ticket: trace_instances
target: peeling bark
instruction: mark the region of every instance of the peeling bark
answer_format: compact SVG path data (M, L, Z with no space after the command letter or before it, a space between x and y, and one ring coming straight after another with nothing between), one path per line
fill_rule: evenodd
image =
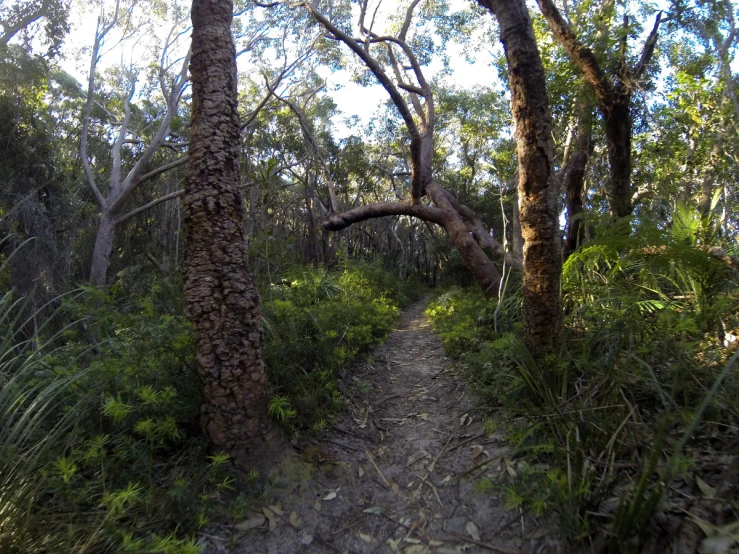
M192 10L192 104L190 153L186 172L183 219L184 224L186 277L185 282L186 314L194 326L199 373L205 382L204 400L201 415L203 429L214 450L223 450L229 453L237 464L246 465L278 435L267 413L270 391L264 357L264 345L259 298L250 273L244 231L244 211L241 199L239 157L240 124L237 109L237 86L235 52L231 31L233 6L231 0L194 0Z

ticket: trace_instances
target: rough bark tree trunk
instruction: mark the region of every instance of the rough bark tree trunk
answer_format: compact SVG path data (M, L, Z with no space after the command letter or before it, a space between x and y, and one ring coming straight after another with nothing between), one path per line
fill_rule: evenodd
M600 108L603 114L610 170L610 181L608 189L608 198L611 215L614 219L628 216L632 213L631 166L631 147L632 123L630 111L630 94L624 91L616 91L611 102L606 105L602 104Z
M241 198L239 160L240 123L237 108L237 86L235 52L231 31L233 5L231 0L194 0L192 8L192 104L190 152L185 181L184 209L186 313L194 326L199 372L205 383L204 400L201 413L202 427L213 449L227 451L238 465L247 465L279 435L267 414L270 391L264 359L264 344L259 299L249 268L244 232L244 211Z
M524 339L533 356L540 357L554 351L560 342L562 315L560 292L561 271L562 267L556 183L553 166L553 143L551 131L551 116L548 103L544 70L538 50L531 19L524 0L479 0L480 4L492 11L498 20L509 71L513 113L516 126L519 179L518 189L521 228L524 241L524 291Z

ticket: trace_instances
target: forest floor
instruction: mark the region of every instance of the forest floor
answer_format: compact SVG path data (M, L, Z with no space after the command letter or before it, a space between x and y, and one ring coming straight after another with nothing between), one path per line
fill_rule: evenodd
M476 552L519 553L558 553L559 545L548 538L556 534L551 524L507 507L503 491L506 481L515 476L517 467L508 457L509 450L500 431L485 433L485 422L465 381L444 355L443 346L423 314L426 300L415 303L402 314L388 339L365 363L355 365L342 375L342 390L347 400L347 411L331 430L309 444L299 444L273 465L262 498L263 507L236 524L210 528L201 538L206 552L277 554L308 553L395 553L410 554ZM484 476L501 485L500 490L477 493L476 486Z

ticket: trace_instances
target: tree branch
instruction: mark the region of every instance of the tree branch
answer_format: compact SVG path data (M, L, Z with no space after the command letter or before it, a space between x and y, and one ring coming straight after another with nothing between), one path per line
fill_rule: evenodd
M120 224L145 211L161 203L165 202L183 195L185 191L183 189L158 198L123 215L116 218L116 224Z
M646 41L639 61L633 69L629 73L629 78L635 81L640 80L652 58L656 45L660 23L662 16L662 11L658 12L654 26Z
M416 138L421 136L409 107L396 87L380 65L362 46L362 45L335 26L320 12L316 9L312 2L306 1L304 4L306 8L313 17L339 40L348 46L366 65L375 76L388 93L404 121L411 137Z
M577 65L584 74L587 81L591 84L600 103L607 104L612 92L612 86L601 69L592 51L581 43L577 37L551 0L536 0L542 13L547 20L557 41L565 48L573 62Z
M353 224L370 219L396 215L404 215L416 217L424 221L431 222L444 227L444 214L441 209L420 204L413 205L407 202L383 202L361 206L340 214L330 214L322 226L327 230L332 231L341 230Z

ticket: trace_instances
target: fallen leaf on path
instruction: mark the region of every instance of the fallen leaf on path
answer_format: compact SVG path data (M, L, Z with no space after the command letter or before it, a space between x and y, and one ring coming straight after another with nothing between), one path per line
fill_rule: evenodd
M275 514L271 509L267 507L262 507L262 511L269 522L270 532L276 528L278 522L278 518Z
M464 426L466 421L469 416L466 412L465 414L462 415L460 419L460 426Z
M430 417L428 413L420 413L422 414L418 414L417 418L418 417L423 420L428 422L429 420L430 422Z
M397 483L396 482L392 482L391 486L393 494L396 496L398 496L400 492L400 489Z
M254 516L244 521L239 523L234 526L236 530L243 531L253 529L259 527L265 523L266 519L263 514L255 514Z
M340 488L336 488L338 489L332 490L324 497L323 498L324 501L329 501L335 499Z
M434 540L430 540L428 543L429 546L435 547L439 546L443 546L444 543L442 541Z
M707 484L700 476L696 476L696 483L698 487L701 491L704 498L711 499L715 498L717 492L715 488Z
M439 484L439 486L445 486L450 483L451 479L451 475L447 475Z
M378 542L377 541L377 539L371 535L362 533L360 531L359 535L360 539L370 544Z
M293 527L298 528L299 528L302 522L300 517L298 513L296 511L292 511L289 518L289 522Z
M364 470L361 465L359 465L358 472L358 474L360 478L364 476L365 473Z
M396 553L399 552L399 546L402 541L402 539L397 539L395 540L388 538L386 542L392 551Z
M380 507L371 507L364 510L363 509L363 513L373 514L377 515L382 513L382 508Z
M408 488L412 488L413 484L414 486L415 481L410 481L406 487Z
M485 448L481 445L477 444L478 445L474 445L470 448L472 449L471 459L474 460L479 457L482 453L484 449Z
M517 477L517 473L515 468L513 464L510 460L506 459L505 458L505 463L507 471L510 476L510 477L515 479Z
M313 536L309 534L308 535L304 535L301 541L303 545L307 545L311 544L313 540Z
M481 541L480 533L479 529L474 522L470 521L466 524L465 529L470 536L471 536L473 540L477 541Z
M282 505L278 503L278 504L273 505L269 505L269 509L276 514L280 516L284 515L284 513Z
M405 548L403 552L406 554L430 554L431 551L426 546L421 544L422 545L413 545Z
M321 512L321 503L319 499L318 499L314 502L313 506L314 510L318 512Z

